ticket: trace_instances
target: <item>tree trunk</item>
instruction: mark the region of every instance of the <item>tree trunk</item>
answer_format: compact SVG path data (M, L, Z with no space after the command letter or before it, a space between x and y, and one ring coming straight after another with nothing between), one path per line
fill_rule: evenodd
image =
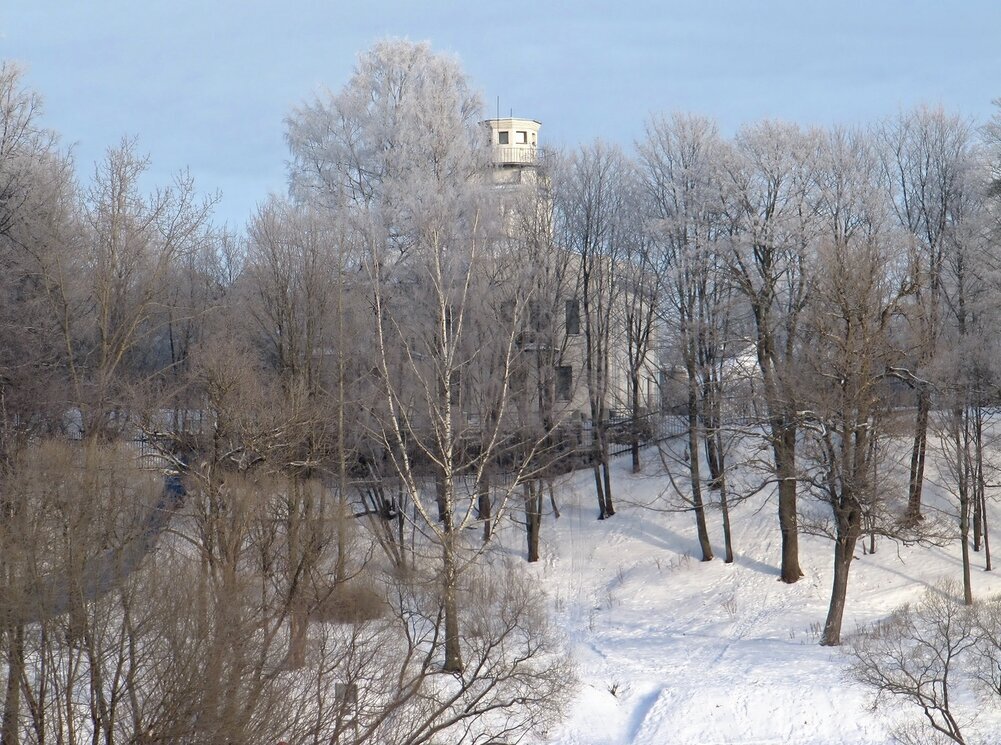
M608 450L607 441L603 441L603 457L602 470L604 485L605 513L609 517L615 514L612 496Z
M875 484L879 483L877 468L879 461L879 438L874 434L870 437L869 444L869 451L867 455L872 465L871 472L871 483ZM876 550L876 517L869 511L863 519L863 525L868 528L868 537L869 541L868 554L875 554ZM865 552L865 540L863 536L863 552Z
M454 537L450 531L445 537L443 544L443 600L445 623L445 655L444 668L445 672L460 673L463 669L460 642L457 593L458 587L458 569L453 547Z
M974 465L971 450L971 433L970 408L965 403L955 407L952 415L953 429L951 435L955 449L955 471L960 510L959 515L964 596L964 604L973 605L970 558L970 513L972 491L975 495Z
M973 532L972 551L977 552L981 551L982 539L982 503L976 488L972 501L973 506L972 523Z
M600 420L604 413L599 410L599 414L593 420L592 435L594 439L592 450L594 457L593 471L599 508L599 521L615 515L615 511L612 502L610 476L608 461L609 457L603 422Z
M974 457L973 504L974 508L973 515L973 531L974 535L973 546L974 551L979 551L984 538L985 482L983 470L983 412L979 403L974 406Z
M930 394L926 386L921 386L918 391L917 402L917 410L910 466L907 513L905 518L912 522L922 520L921 504L926 453L928 424L930 405Z
M689 464L690 479L692 491L692 500L695 512L698 537L702 553L702 561L710 561L714 558L706 524L704 507L701 490L700 459L699 451L698 420L695 394L690 391L688 406Z
M965 474L961 474L959 486L960 506L960 527L962 551L963 584L964 592L964 605L973 605L972 585L970 559L970 543L969 539L970 527L970 503L968 483L965 478Z
M405 510L404 491L402 481L397 483L397 496L396 500L397 510L396 522L397 532L397 537L399 542L401 559L400 566L402 570L406 565L406 557L405 526L406 522L405 515ZM414 546L411 544L411 553L412 559Z
M7 635L9 647L7 676L2 725L0 729L0 745L19 745L20 687L24 671L24 629L23 625L18 625L8 631Z
M846 601L849 572L860 526L857 509L853 509L846 518L838 518L838 535L835 542L834 575L830 605L821 640L823 646L839 646L843 616Z
M798 559L798 536L797 491L795 457L796 426L784 424L779 430L773 440L773 450L777 468L779 501L778 513L782 543L781 568L781 580L786 583L794 583L803 576Z
M975 493L974 497L977 507L985 558L985 571L991 571L992 567L989 543L988 518L986 496L986 481L984 468L983 418L984 414L983 405L978 401L975 411L976 465Z
M447 518L447 511L446 488L444 477L440 472L436 476L436 502L439 522L445 522Z
M593 466L593 471L599 510L598 520L604 520L607 516L602 480L600 463L596 462Z
M732 543L727 491L725 475L721 474L718 484L720 495L725 548L725 558L724 563L733 563L734 559Z
M486 544L491 539L491 516L490 481L488 474L484 472L477 487L477 518L483 521L483 543Z
M640 472L641 468L640 458L639 427L639 375L633 370L630 377L631 397L631 463L632 473L636 474Z
M289 649L285 664L288 670L299 670L306 665L306 647L308 627L308 620L307 611L301 598L292 599L292 606L289 616ZM296 595L300 592L295 589Z
M706 461L709 471L709 487L713 490L719 490L721 480L723 476L723 459L722 448L719 442L719 420L715 414L704 418L706 427L705 442ZM709 397L703 396L703 405L708 408L713 405Z
M987 507L985 495L985 491L980 491L980 498L982 502L983 528L983 540L985 560L985 571L992 571L992 566L989 539L989 523L987 513Z
M528 481L523 485L525 508L525 516L527 536L527 561L533 563L539 561L539 552L541 517L541 507L543 492L542 485L535 481Z

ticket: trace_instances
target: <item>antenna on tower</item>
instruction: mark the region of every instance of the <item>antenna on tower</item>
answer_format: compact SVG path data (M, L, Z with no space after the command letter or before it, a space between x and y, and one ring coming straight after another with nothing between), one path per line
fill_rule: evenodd
M498 94L497 98L496 109L496 117L499 121L500 117L500 98Z

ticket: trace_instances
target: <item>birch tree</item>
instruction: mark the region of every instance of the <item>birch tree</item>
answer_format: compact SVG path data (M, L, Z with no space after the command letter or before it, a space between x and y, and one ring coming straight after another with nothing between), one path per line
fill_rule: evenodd
M508 428L512 361L516 355L515 334L527 310L527 297L517 297L513 313L499 314L490 335L490 352L483 348L483 317L476 317L489 307L490 276L498 270L497 239L501 235L487 203L483 175L488 162L479 101L454 58L432 53L428 45L387 40L361 56L352 78L338 95L328 94L292 113L286 132L292 153L291 180L294 195L324 209L342 210L349 238L360 254L372 310L373 370L379 397L371 414L386 462L410 497L418 522L430 532L440 551L442 596L445 622L444 668L452 672L463 669L459 615L459 584L465 550L461 531L476 518L475 488L503 450L514 450L518 470L529 467L535 449L531 443L518 443ZM490 357L494 390L488 397L468 395L477 363ZM507 495L499 495L493 521L502 517ZM484 411L472 410L473 402L488 405Z

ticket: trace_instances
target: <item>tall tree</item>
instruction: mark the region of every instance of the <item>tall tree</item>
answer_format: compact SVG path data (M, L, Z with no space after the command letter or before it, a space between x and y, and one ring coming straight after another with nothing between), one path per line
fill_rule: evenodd
M949 245L948 241L961 213L957 210L971 165L972 127L970 123L941 109L919 108L885 124L881 131L883 168L898 222L912 238L911 272L916 281L916 293L908 316L913 350L905 378L915 387L917 404L910 463L907 515L911 521L920 520L932 388L926 370L935 356L943 320L943 275Z
M40 125L41 98L23 85L20 69L8 62L0 62L0 465L0 526L12 526L27 518L31 511L11 476L24 448L46 431L58 427L63 414L58 395L64 384L65 354L60 343L57 324L49 312L45 285L37 271L37 257L65 251L71 221L73 192L68 161L59 150L57 136ZM6 664L0 743L18 744L22 697L20 682L25 670L25 625L0 618L0 652ZM19 573L16 552L6 547L0 549L0 587L9 588Z
M507 427L512 362L516 354L515 333L526 312L527 298L517 296L515 312L482 315L492 301L490 279L500 269L494 249L501 234L488 204L482 175L488 162L479 101L455 59L433 53L427 45L387 40L361 56L353 76L341 92L296 110L288 121L293 195L318 207L342 212L348 236L363 257L375 342L370 366L380 395L371 412L375 430L382 443L382 456L411 498L418 520L430 530L441 552L441 586L445 623L445 670L463 669L458 594L463 552L462 531L476 516L474 493L501 450L515 447ZM492 393L470 396L470 383L493 384ZM489 337L479 333L486 316L497 319ZM424 497L430 490L438 509L432 510ZM494 371L490 377L477 373L479 364ZM525 468L529 457L517 460Z
M765 122L742 129L737 135L731 155L725 159L727 188L724 205L735 231L730 258L734 283L750 308L755 330L755 348L767 412L767 434L773 456L774 476L778 484L779 522L782 541L781 580L791 584L802 576L798 554L797 479L796 455L799 426L797 387L802 314L809 292L809 269L814 256L816 225L811 196L819 136L815 131L804 132L796 126Z
M706 416L712 377L706 374L713 369L724 351L719 347L724 341L717 326L722 317L716 302L722 278L718 270L721 237L719 165L723 145L714 122L704 118L676 115L672 117L654 117L647 123L647 137L640 145L644 181L651 198L654 234L658 247L656 263L663 296L661 321L676 333L679 351L686 375L688 438L686 454L691 495L703 561L712 560L713 554L705 514L701 449L704 441L715 459L714 465L718 471L720 451L716 450L718 427L711 433L703 429L703 425L717 423Z
M642 434L651 428L648 422L658 413L649 409L654 398L651 394L652 386L659 386L659 360L654 359L657 345L661 340L662 324L658 323L660 296L658 290L658 275L656 263L656 242L645 221L647 211L646 198L640 179L636 178L630 186L632 191L627 199L627 207L633 215L626 217L622 240L622 258L617 267L620 277L623 322L625 327L625 364L627 381L626 404L630 420L630 441L632 472L639 473L641 469L640 450Z
M912 291L895 236L888 229L888 206L878 179L878 160L863 133L837 130L826 136L817 169L817 213L823 226L822 242L804 321L811 343L804 351L804 370L809 376L809 384L801 387L806 443L804 456L816 491L831 508L834 546L834 576L830 605L821 641L825 645L839 645L850 567L863 525L886 532L878 470L880 466L877 442L884 429L888 407L886 377L899 355L892 342L891 325L904 297Z
M148 159L138 154L136 142L125 139L95 166L94 178L82 194L79 246L73 256L40 257L38 271L45 279L53 316L57 318L68 361L74 404L79 407L82 429L89 436L111 435L127 424L125 392L128 382L137 382L152 371L142 368L166 320L160 312L168 296L168 284L180 264L206 242L213 198L199 198L189 174L179 174L172 185L143 194L140 181L148 166Z
M626 237L625 219L627 212L626 189L632 167L620 150L596 141L567 156L554 185L555 226L558 239L577 265L584 344L584 369L592 431L592 454L599 520L614 516L607 427L612 387L612 347L615 333L621 326L621 288L617 280L618 266L623 259L623 244Z
M968 605L973 602L970 556L971 531L973 548L979 552L986 522L986 469L990 468L990 428L984 425L989 416L992 391L997 390L996 357L998 338L995 330L997 303L995 295L997 254L985 219L988 213L983 200L990 187L981 180L981 172L970 169L957 186L952 200L951 227L943 238L944 248L941 283L942 325L937 353L928 373L936 388L932 420L941 447L940 452L950 478L946 484L958 501L960 538L962 544L964 599ZM986 551L988 568L991 559Z

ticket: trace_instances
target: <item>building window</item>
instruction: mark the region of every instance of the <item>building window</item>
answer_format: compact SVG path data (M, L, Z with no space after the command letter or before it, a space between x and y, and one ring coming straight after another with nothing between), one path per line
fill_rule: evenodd
M527 131L516 131L516 144L527 144L528 141L527 136Z
M572 397L573 377L573 370L572 366L556 366L555 389L556 399L560 401L570 401Z
M505 145L509 144L509 131L498 131L498 144Z
M516 301L508 299L501 302L499 309L499 316L501 321L509 326L513 322L517 305Z
M540 300L533 299L528 302L528 326L531 331L536 332L547 332L551 330L553 310L552 306Z
M354 724L357 715L358 697L356 683L335 683L335 701L338 711L338 716L344 724Z
M565 309L565 327L567 335L576 335L580 333L580 309L579 300L576 299L566 300Z

